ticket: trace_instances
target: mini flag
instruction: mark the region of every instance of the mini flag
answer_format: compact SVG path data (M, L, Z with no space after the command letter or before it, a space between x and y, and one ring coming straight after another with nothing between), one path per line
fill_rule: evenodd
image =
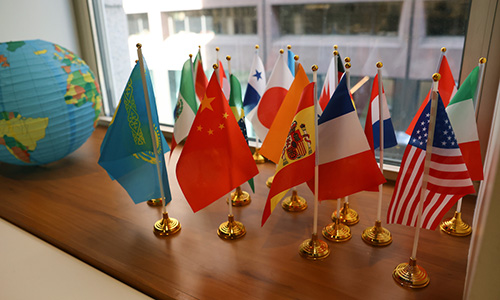
M262 218L262 227L276 206L286 193L291 188L314 178L315 154L316 141L315 140L315 123L314 100L314 82L307 85L302 92L299 104L296 110L295 116L289 128L289 132L284 145L280 159L277 165L274 179L265 206Z
M483 180L483 170L479 140L476 123L473 99L478 83L478 79L479 67L475 67L462 84L446 108L451 124L454 129L456 138L458 142L462 155L466 164L472 180Z
M369 144L372 151L380 147L380 135L379 104L380 98L378 85L379 83L377 74L374 79L372 89L365 126L365 133ZM382 111L384 136L384 149L392 147L397 145L397 141L386 99L384 90L382 85Z
M337 70L335 70L335 55L331 60L326 74L324 83L319 100L319 105L323 111L330 100L334 92L335 88L334 76L337 74L338 81L339 83L345 71L341 57L338 54L337 59Z
M176 174L181 189L194 212L204 208L216 200L222 197L234 189L255 176L258 172L256 165L251 152L232 113L228 103L223 94L214 72L207 87L206 94L199 108L190 132L177 163Z
M230 84L227 77L225 72L221 61L219 59L218 64L218 69L219 75L218 73L220 85L226 99L229 99L230 93Z
M270 129L260 149L260 153L273 162L278 163L281 156L283 147L289 131L289 124L291 124L297 109L303 89L309 84L308 78L301 64L299 63L296 76L278 111Z
M98 162L108 173L112 180L116 180L128 193L135 203L160 198L161 194L155 157L147 113L142 80L140 72L140 67L137 62L133 69L110 125L103 140L100 150L100 157ZM148 93L155 133L161 168L161 173L166 202L170 202L171 198L165 163L164 153L170 150L160 130L154 95L149 71L144 61Z
M261 140L265 139L268 131L271 126L278 111L294 78L291 73L286 64L282 54L278 58L271 75L264 94L254 110L249 113L248 117L252 124L257 135Z
M205 74L203 67L201 54L201 50L199 49L194 61L194 68L195 84L195 88L198 104L202 100L205 94L206 89L208 82L208 80Z
M296 73L295 66L295 60L294 58L295 54L290 50L292 49L287 49L287 64L290 71L293 77Z
M238 79L234 74L230 74L230 92L229 105L236 119L238 124L247 144L248 144L248 140L247 131L245 123L245 115L243 109L241 87L240 83ZM252 177L248 182L253 192L255 193L254 181Z
M191 63L189 58L184 64L181 73L181 79L177 103L174 112L174 129L172 137L172 148L171 155L177 144L186 139L190 130L195 117L198 105L196 100L196 96Z
M362 128L348 90L345 76L343 76L332 97L318 121L318 127L319 185L318 200L338 199L379 185L385 182ZM309 180L308 185L312 190L314 185L314 180Z
M399 224L416 227L424 167L429 167L429 174L422 215L422 228L434 230L439 224L444 215L461 197L474 192L471 180L462 156L452 127L445 110L440 96L438 100L434 138L430 166L424 166L426 152L431 101L429 102L422 112L417 122L405 151L389 208L387 218L387 224Z
M456 85L450 68L447 59L445 55L443 55L439 70L441 77L439 81L439 88L441 98L445 107L449 104L450 101L457 91ZM426 106L430 99L431 95L431 89L427 95L413 119L405 132L409 135L411 135L417 121L423 110Z
M258 55L256 50L253 60L248 79L248 83L244 98L243 105L244 111L246 116L250 116L249 115L254 108L255 109L265 91L266 85L266 77L264 67L262 61Z

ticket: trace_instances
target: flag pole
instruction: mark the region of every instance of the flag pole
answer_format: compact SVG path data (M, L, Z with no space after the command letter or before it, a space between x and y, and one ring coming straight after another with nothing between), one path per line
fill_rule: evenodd
M347 195L343 200L342 208L338 209L333 213L331 217L334 223L337 217L337 212L339 215L339 221L344 224L350 226L357 224L359 221L359 214L353 209L349 207L349 198ZM350 61L351 61L350 57L345 57L345 68L346 72L345 72L347 87L350 96L351 95L350 90L350 71L351 65ZM338 71L336 71L336 75L338 79Z
M292 195L287 197L282 201L281 205L284 210L290 212L294 212L301 211L305 210L308 206L306 199L298 195L296 188L297 187L293 187L292 190ZM295 54L294 58L295 62L295 70L298 70L298 64L299 56Z
M192 60L193 55L191 54L189 54L190 61L191 67L192 79L193 83L193 87L195 87L196 83L195 82L195 76L194 71L193 58Z
M333 51L334 57L334 89L336 89L338 85L338 58L339 52L336 50ZM334 48L337 49L337 45L334 45Z
M449 219L443 221L440 225L440 229L444 232L449 234L453 236L466 236L472 234L472 227L468 224L462 220L461 211L463 199L464 198L460 198L457 202L456 210L453 217ZM484 76L484 69L486 61L486 58L482 57L479 59L478 68L479 66L478 79L476 89L473 98L476 102L475 103L475 118L477 123L479 107L481 91L480 91L482 83Z
M143 87L149 126L152 142L156 165L158 179L160 188L161 198L163 201L162 215L163 215L162 219L156 222L154 226L154 233L159 236L168 236L176 233L182 228L177 219L169 218L166 208L165 193L163 182L162 172L161 167L163 166L159 164L160 158L158 151L158 146L156 132L153 123L152 115L147 84L143 57L142 52L142 45L138 43L137 45L137 51ZM164 156L162 151L161 155ZM157 128L158 132L159 128Z
M330 251L327 243L318 239L317 225L318 221L319 175L319 158L318 119L317 121L319 111L318 107L317 90L317 72L318 68L317 65L312 65L314 88L314 115L315 139L316 143L315 152L314 186L314 203L313 226L313 230L311 239L307 239L300 244L299 249L299 254L303 257L310 260L320 260L329 257Z
M256 143L255 150L253 155L254 161L258 164L260 164L265 163L265 159L259 152L260 147L259 144L259 138L256 133ZM260 46L257 43L255 46L255 54L258 55Z
M378 193L377 218L374 226L368 228L363 231L362 236L363 241L373 246L388 246L392 241L392 236L389 231L381 226L381 216L383 196L383 184L380 183ZM383 103L384 91L383 93L382 72L383 62L377 62L376 67L377 67L378 87L379 115L378 117L380 126L379 137L379 164L380 170L383 174L384 154L384 129Z
M422 222L422 217L423 207L426 195L427 186L431 160L435 126L438 102L438 85L441 75L438 73L434 73L432 77L433 79L431 103L428 130L428 134L426 146L426 150L422 180L420 192L420 200L418 204L417 221L412 252L409 263L401 263L393 270L393 277L397 283L403 286L413 288L423 288L429 284L430 279L426 271L421 267L416 264L416 257L420 232Z

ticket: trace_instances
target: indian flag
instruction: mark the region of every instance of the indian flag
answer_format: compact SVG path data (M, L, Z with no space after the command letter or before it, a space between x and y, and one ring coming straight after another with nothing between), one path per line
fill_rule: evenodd
M448 115L458 143L472 180L483 180L483 171L480 146L478 137L473 99L476 91L478 81L479 67L476 67L468 76L450 102L446 109Z

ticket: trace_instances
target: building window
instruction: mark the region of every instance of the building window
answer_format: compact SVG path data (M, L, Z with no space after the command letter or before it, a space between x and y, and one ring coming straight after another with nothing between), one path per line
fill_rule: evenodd
M148 17L146 13L141 13L137 14L131 14L127 15L128 30L130 35L143 34L149 32L149 28Z
M426 36L464 36L469 14L470 1L466 0L461 0L445 1L442 0L438 1L425 1L424 4L426 20Z

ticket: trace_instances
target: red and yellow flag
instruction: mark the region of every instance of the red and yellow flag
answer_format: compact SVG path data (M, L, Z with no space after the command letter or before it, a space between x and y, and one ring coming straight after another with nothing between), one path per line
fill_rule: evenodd
M308 78L301 64L299 64L295 78L279 109L263 143L259 152L264 156L275 163L279 162L284 143L287 137L289 129L289 124L291 124L298 106L302 92L309 82Z
M187 200L194 212L202 209L258 174L258 170L252 155L226 99L221 89L214 72L207 87L205 96L202 101L177 164L176 173L179 184Z
M262 218L262 226L266 222L273 210L289 189L302 183L314 178L315 152L316 147L315 132L314 93L314 83L310 83L304 88L294 117L289 128L288 135L279 160L276 170L274 179L267 199Z

